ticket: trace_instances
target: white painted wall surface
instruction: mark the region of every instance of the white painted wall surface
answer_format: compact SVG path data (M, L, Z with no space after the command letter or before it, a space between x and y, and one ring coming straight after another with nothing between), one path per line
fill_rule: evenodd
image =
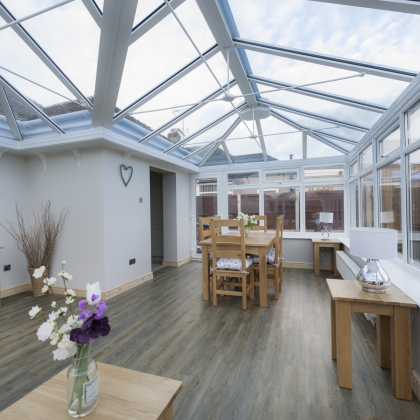
M178 229L177 236L177 260L179 261L191 255L190 232L191 225L190 216L190 178L189 174L181 173L176 173L176 196L177 218L176 224Z

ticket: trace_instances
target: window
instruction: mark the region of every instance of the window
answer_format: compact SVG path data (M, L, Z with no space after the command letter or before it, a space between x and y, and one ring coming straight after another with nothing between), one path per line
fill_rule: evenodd
M420 139L420 101L414 107L407 112L407 139L408 145Z
M381 158L386 157L393 151L398 148L400 147L400 128L398 127L382 140L379 144L379 150L380 156Z
M264 189L264 212L267 216L267 229L275 229L275 221L277 216L284 215L284 231L300 231L300 192L298 187L283 187L281 188Z
M409 251L409 262L414 265L420 268L420 149L418 149L408 156L409 182L409 205L407 215L408 213L408 229Z
M374 208L373 185L373 176L372 172L361 178L362 183L361 187L362 191L362 199L361 197L362 202L361 227L374 227Z
M359 188L358 181L351 183L351 227L359 227Z
M305 181L313 181L315 182L320 181L324 182L325 181L340 181L344 179L344 172L342 164L337 166L321 167L312 167L314 168L309 167L304 169L304 175Z
M246 189L242 190L228 190L228 218L233 219L237 217L239 212L241 212L250 215L259 215L259 189Z
M259 184L259 175L258 171L253 173L238 173L228 174L228 185L238 185L255 184Z
M341 185L324 185L322 186L310 186L305 188L305 230L308 231L316 232L320 231L319 212L333 212L333 219L332 230L338 232L344 232L344 187Z
M197 245L200 239L199 234L199 218L212 216L218 214L217 207L217 178L210 178L208 179L197 179L196 182L196 250L198 254L201 254L201 246Z
M358 172L358 162L356 161L352 163L350 167L350 174L351 176L355 176Z
M381 168L379 172L380 206L380 210L379 227L386 228L395 229L399 231L398 252L402 253L401 228L401 160L399 159Z
M371 166L372 166L373 162L373 156L372 149L372 145L370 145L361 153L360 158L360 170L362 171L366 169Z
M298 171L296 170L288 170L286 171L270 172L265 174L265 181L268 182L275 182L290 181L294 181L298 179Z

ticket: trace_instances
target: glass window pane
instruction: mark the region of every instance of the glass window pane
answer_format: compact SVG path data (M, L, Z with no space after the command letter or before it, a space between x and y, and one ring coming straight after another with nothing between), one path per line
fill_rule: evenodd
M199 227L199 218L203 217L207 217L217 215L217 178L210 178L206 179L200 179L196 180L196 252L201 255L201 246L197 244L200 240Z
M12 139L14 138L13 134L10 128L1 105L0 106L0 137L4 137ZM1 90L1 86L0 88Z
M357 181L351 184L351 224L350 222L351 227L359 227L359 186Z
M228 174L228 185L242 185L255 184L259 184L259 172L253 172L249 173L236 173Z
M380 227L384 228L395 229L398 231L398 252L402 253L402 241L401 218L401 160L399 159L383 167L379 170L380 208L380 217L379 219Z
M239 212L250 215L259 215L259 189L254 189L232 190L228 189L228 218L233 219L237 217Z
M247 125L251 131L248 130L242 121L238 126L227 138L226 143L234 163L243 163L248 162L263 161L263 156L261 147L258 139L253 139L249 138L252 132L252 122L247 121Z
M300 231L300 225L299 221L300 217L300 192L299 187L283 187L277 188L264 189L264 212L267 216L267 225L268 229L276 229L276 220L277 216L284 215L284 231Z
M358 163L356 160L355 162L351 164L350 172L351 176L355 176L358 172Z
M165 5L165 3L161 0L150 0L146 1L140 1L138 2L136 11L134 19L133 27L135 27L151 14L158 8ZM103 4L101 9L102 11L103 9Z
M221 145L212 155L203 166L221 165L225 165L229 164L229 162L226 156L227 155ZM212 147L208 148L211 149L211 148Z
M366 169L371 166L372 166L373 162L373 158L372 145L371 145L366 148L363 151L360 156L360 170L362 171Z
M386 137L379 143L380 155L380 157L387 157L391 152L400 147L400 128L398 127Z
M299 174L298 170L285 170L281 171L271 172L266 172L265 177L265 181L268 182L292 181L296 181L298 178L298 174Z
M305 230L317 232L320 231L319 212L333 212L333 221L332 226L327 226L330 232L344 232L344 186L340 185L320 185L316 186L309 186L305 188Z
M340 181L344 179L344 170L343 165L335 165L337 166L317 167L308 167L304 169L304 177L305 181L315 182L324 181L322 182L329 181Z
M407 137L408 145L420 139L420 101L414 107L407 112Z
M409 177L409 206L408 210L409 220L408 219L409 229L408 235L409 243L409 259L410 263L420 268L420 192L420 149L419 149L408 155Z
M315 139L308 135L307 138L307 158L312 158L332 156L342 156L344 154L331 147Z
M373 174L369 173L361 178L362 184L361 189L362 187L362 202L361 227L374 227L374 208L373 185Z

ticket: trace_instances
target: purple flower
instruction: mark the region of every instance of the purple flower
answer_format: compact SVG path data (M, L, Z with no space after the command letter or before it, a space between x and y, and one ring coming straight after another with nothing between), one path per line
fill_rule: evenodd
M95 340L101 336L105 336L109 334L110 330L110 327L108 323L108 318L104 317L100 319L95 318L93 313L83 324L81 328L77 328L70 331L70 340L80 344L87 344L90 339Z
M94 301L100 297L100 295L97 295L93 294L92 293L91 300L94 304Z
M84 310L84 311L80 313L79 318L79 319L83 320L91 316L92 314L92 312L88 309Z
M95 318L98 319L102 318L103 316L104 311L107 310L107 306L105 302L104 301L100 301L97 305L95 312L94 310L95 316Z
M80 300L78 304L78 307L79 311L83 311L87 303L87 300Z

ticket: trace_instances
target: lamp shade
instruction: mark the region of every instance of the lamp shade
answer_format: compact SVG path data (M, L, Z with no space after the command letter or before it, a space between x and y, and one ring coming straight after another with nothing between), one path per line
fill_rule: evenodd
M319 215L319 222L324 223L333 223L333 213L325 212L320 212Z
M393 223L394 221L393 211L387 211L385 212L381 212L380 215L381 223Z
M372 259L386 260L395 259L397 256L397 230L380 228L350 228L350 253L355 256Z

